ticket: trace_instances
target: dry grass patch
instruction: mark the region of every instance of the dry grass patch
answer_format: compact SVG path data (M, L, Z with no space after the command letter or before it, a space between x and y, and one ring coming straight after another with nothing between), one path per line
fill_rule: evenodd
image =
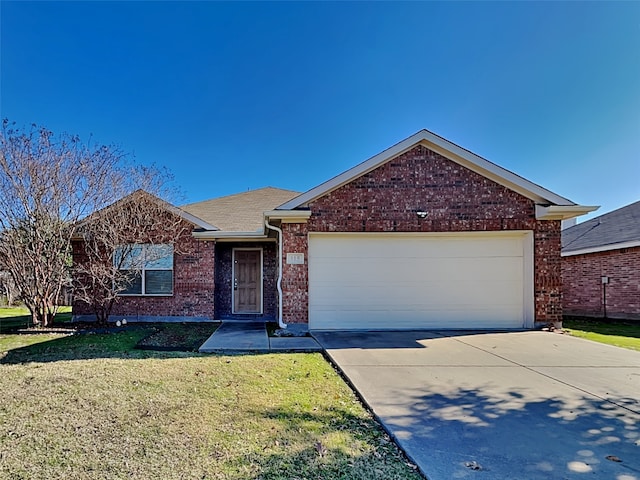
M132 347L149 332L131 330L120 334L62 337L42 336L42 342L16 349L21 340L0 337L5 352L0 365L0 477L20 479L147 479L151 478L174 479L421 479L342 380L319 354L278 354L247 356L201 356L196 354L137 351ZM18 337L32 343L34 335Z

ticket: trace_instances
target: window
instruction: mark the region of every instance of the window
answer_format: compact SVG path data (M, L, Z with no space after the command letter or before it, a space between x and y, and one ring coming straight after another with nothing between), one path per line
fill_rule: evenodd
M173 246L165 244L155 245L149 244L141 245L128 245L117 248L114 257L114 263L118 269L122 273L120 295L173 295Z

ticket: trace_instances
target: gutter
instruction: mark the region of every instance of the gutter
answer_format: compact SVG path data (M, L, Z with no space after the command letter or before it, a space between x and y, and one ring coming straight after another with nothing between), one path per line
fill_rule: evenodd
M222 231L216 231L207 230L203 231L196 231L192 232L192 237L203 240L228 239L240 240L245 239L267 239L267 235L263 231L259 230L251 232Z
M277 232L278 236L279 258L277 286L278 296L278 324L280 328L286 329L288 325L283 322L283 296L282 287L283 255L283 248L282 239L283 233L281 229L277 227L270 225L267 219L265 219L265 227L269 229Z

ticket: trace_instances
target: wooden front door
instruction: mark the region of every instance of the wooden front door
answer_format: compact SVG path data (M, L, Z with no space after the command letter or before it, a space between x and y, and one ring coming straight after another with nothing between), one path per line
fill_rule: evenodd
M234 254L233 285L233 313L262 313L262 251L255 249L251 250L235 249Z

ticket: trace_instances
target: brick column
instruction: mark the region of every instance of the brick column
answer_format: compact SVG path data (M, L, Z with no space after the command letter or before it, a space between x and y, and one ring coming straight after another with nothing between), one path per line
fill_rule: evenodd
M283 223L281 227L283 232L283 271L282 286L283 296L283 322L288 323L308 323L308 228L306 223ZM286 264L287 253L304 253L304 264Z

